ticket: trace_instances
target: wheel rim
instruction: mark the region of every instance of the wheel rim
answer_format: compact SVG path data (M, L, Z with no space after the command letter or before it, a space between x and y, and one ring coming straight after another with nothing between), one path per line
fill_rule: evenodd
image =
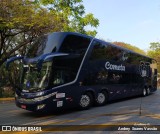
M80 102L80 105L83 107L87 107L90 103L90 97L87 95L82 95Z
M143 90L143 94L145 97L146 93L146 89Z
M99 93L97 98L97 102L100 104L104 103L104 102L106 98L104 94L103 93Z

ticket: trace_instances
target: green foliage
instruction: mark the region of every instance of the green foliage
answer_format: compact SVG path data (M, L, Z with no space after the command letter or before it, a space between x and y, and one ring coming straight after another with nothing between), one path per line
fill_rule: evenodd
M85 9L82 3L82 0L24 0L0 0L1 5L0 6L0 66L5 62L7 58L18 53L24 54L26 45L30 42L35 38L43 34L51 32L62 31L66 31L79 32L81 33L90 35L95 36L97 32L95 30L91 31L84 30L86 26L97 27L99 23L98 19L94 18L93 14L85 14Z
M5 68L4 63L0 68L0 97L4 96L4 92L3 91L5 86L10 84L9 83L9 82L6 76L8 75L8 73Z
M31 2L32 1L26 0L27 1L19 0L9 0L11 1L5 0L1 0L0 11L0 62L0 66L5 62L7 58L18 53L20 53L21 49L25 49L26 45L28 42L32 42L33 39L45 33L51 32L54 31L63 31L63 26L66 22L60 15L53 11L52 12L47 10L46 8L42 8L39 4Z
M160 51L160 42L154 42L150 43L150 49L154 51L158 51L156 52Z
M56 12L61 13L62 17L69 23L64 24L64 27L63 31L80 32L78 33L87 34L93 36L95 36L97 34L96 30L91 31L87 31L86 28L86 26L90 26L96 28L99 24L99 20L95 18L93 14L89 13L90 14L85 14L85 9L82 3L82 0L39 0L39 4L40 3L45 6L46 6L48 10L53 11L58 11Z
M121 42L113 42L113 44L126 48L140 54L146 55L145 51L142 50L137 47L127 43Z
M151 43L150 44L150 49L147 53L147 55L153 58L157 61L158 67L158 71L160 74L160 42L153 42Z
M5 84L8 84L8 80L5 79L7 75L4 66L5 61L12 56L19 54L25 56L26 50L35 38L42 35L50 32L65 31L79 32L85 34L96 36L96 30L91 31L87 31L84 27L89 26L96 28L99 23L98 19L94 18L94 14L85 14L85 9L82 3L82 0L0 0L0 88ZM2 90L0 89L0 95L2 95ZM14 74L14 71L11 73Z

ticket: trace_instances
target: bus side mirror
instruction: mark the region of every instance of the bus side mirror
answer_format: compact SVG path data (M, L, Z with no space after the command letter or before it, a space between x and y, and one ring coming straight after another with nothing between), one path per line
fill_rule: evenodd
M18 56L14 57L12 57L8 59L7 58L6 67L7 71L9 68L10 63L16 60L19 60L24 58L21 56L16 57Z

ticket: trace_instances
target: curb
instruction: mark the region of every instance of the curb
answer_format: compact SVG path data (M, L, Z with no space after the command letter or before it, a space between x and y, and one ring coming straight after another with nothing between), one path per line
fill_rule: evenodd
M0 98L0 103L9 102L14 101L16 99L14 98Z

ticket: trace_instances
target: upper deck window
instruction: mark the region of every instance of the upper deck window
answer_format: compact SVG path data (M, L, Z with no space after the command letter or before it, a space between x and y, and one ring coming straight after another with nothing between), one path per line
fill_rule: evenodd
M45 36L42 36L37 39L30 44L28 44L27 57L31 57L29 58L33 57L31 58L42 55L47 43L48 39L47 35L43 35Z
M72 35L68 35L64 40L60 48L60 52L70 53L77 54L81 54L83 55L86 51L90 43L90 39L89 38L81 37L83 36Z
M122 50L117 48L117 47L112 46L102 42L94 41L93 43L93 47L91 55L90 60L109 60L118 61L122 61L123 52Z

